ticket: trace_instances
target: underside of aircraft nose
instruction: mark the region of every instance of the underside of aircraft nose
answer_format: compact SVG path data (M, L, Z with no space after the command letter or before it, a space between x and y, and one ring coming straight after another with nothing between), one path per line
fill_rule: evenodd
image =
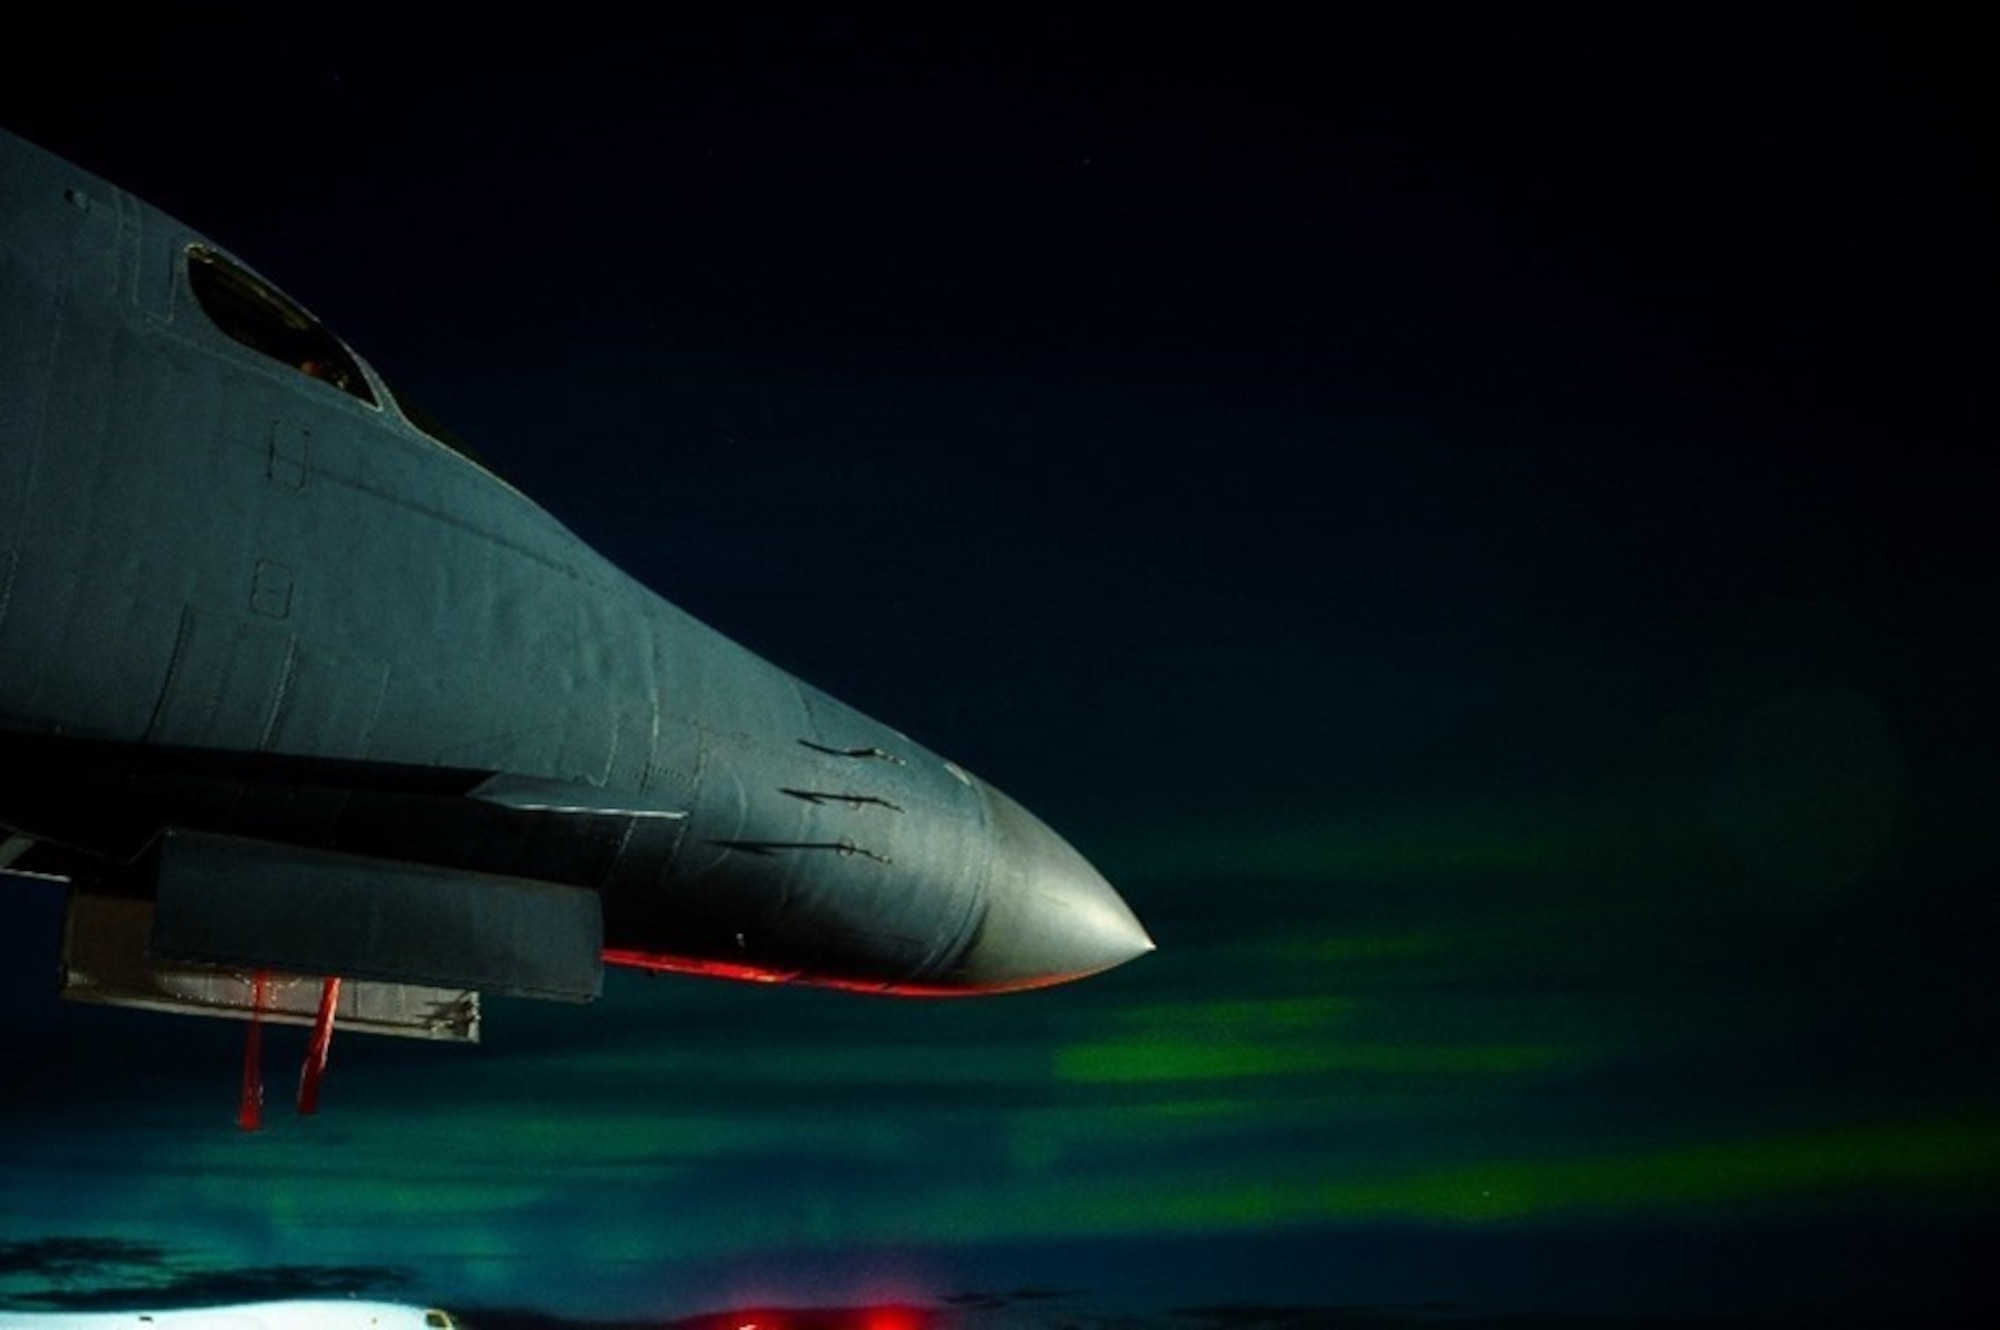
M954 980L972 991L999 991L1045 986L1094 974L1154 950L1153 941L1121 897L1087 860L1051 829L1002 792L982 782L975 782L987 806L994 847L984 920L955 971Z

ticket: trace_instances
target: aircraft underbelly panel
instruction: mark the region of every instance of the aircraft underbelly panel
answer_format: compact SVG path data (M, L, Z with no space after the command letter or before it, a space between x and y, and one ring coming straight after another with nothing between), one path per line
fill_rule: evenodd
M177 829L162 836L151 949L155 959L474 989L514 996L589 1001L601 993L603 930L599 897L591 890Z
M71 890L66 911L60 996L69 1001L152 1010L170 1014L208 1016L312 1026L322 997L322 976L279 974L270 976L260 1003L250 974L236 969L154 962L147 954L154 909L148 900ZM479 1042L479 995L475 990L350 980L340 986L336 1018L342 1030L452 1042Z

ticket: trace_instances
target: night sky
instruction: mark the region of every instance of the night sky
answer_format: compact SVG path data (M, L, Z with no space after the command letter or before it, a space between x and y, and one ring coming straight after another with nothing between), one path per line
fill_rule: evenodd
M0 123L199 227L273 279L611 560L715 627L1012 792L1092 857L1154 933L1159 953L1078 986L938 1004L616 973L589 1009L492 1000L478 1049L338 1038L319 1118L282 1107L302 1032L272 1033L268 1129L233 1129L242 1027L61 1005L51 996L61 892L11 878L0 896L0 1308L357 1289L481 1314L662 1320L743 1304L915 1301L975 1326L1146 1324L2000 1324L2000 893L1994 412L1995 206L1990 74L1968 28L1866 7L1331 5L1313 25L1225 7L1184 19L610 16L585 4L391 27L345 7L251 21L192 11L127 29L81 14L7 53Z

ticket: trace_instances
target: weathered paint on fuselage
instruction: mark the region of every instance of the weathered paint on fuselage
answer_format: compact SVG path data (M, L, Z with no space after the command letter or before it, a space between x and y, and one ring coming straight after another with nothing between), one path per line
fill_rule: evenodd
M514 488L409 422L371 369L367 402L224 335L190 290L188 248L209 242L155 209L29 145L0 137L0 739L33 753L37 771L12 763L0 823L113 860L164 824L589 887L603 894L606 954L616 961L921 991L1022 985L974 979L966 963L992 901L994 821L1028 815L926 749L759 659L624 575ZM347 779L346 771L505 773L621 793L686 817L553 816L466 802L447 780Z

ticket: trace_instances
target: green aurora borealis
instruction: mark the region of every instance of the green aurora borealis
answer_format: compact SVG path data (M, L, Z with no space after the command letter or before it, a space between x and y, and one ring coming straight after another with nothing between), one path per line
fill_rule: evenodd
M655 1318L745 1303L1069 1290L1134 1316L1190 1306L1293 1307L1304 1325L1571 1313L1769 1325L1995 1324L1988 1259L2000 1228L2000 776L1991 391L1994 204L1986 78L1948 24L1839 5L1738 14L1428 3L1335 7L1324 31L1231 14L1181 21L681 17L671 40L569 12L518 28L398 15L395 30L283 12L106 48L84 30L0 84L0 123L180 214L283 285L585 539L689 612L1013 793L1099 865L1158 939L1158 953L1082 984L1009 998L932 1004L618 973L590 1009L492 1000L478 1049L337 1037L319 1118L285 1108L301 1035L270 1038L267 1130L234 1131L239 1027L63 1006L49 995L60 891L4 883L0 1306L356 1285L456 1308Z

